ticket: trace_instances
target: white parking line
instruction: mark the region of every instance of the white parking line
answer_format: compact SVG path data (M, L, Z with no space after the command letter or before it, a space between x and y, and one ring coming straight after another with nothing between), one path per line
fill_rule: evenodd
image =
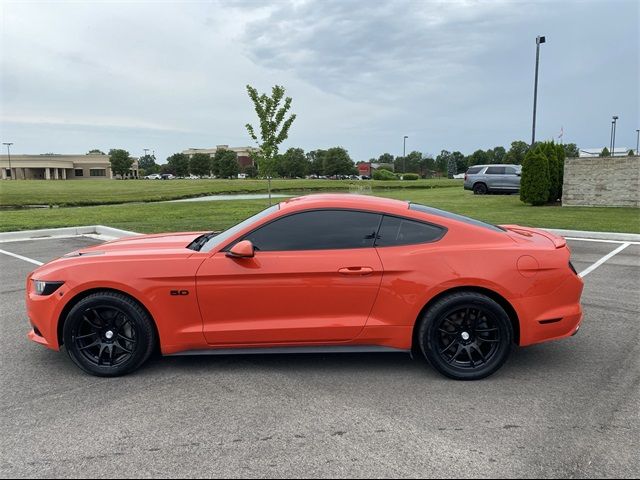
M568 237L564 237L566 240L575 241L591 242L602 243L626 244L633 245L640 245L640 242L629 241L613 240L600 239L580 238Z
M36 265L39 266L43 265L43 262L38 261L21 255L10 252L0 249L0 253L3 254L22 260Z
M586 269L584 271L580 272L579 276L583 278L603 264L614 256L622 251L628 247L632 243L626 242L618 247L613 251L606 255Z

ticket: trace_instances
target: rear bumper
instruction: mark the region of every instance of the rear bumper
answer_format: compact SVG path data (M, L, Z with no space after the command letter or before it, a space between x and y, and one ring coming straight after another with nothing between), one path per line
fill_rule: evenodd
M580 327L583 319L583 311L580 303L580 299L584 284L578 276L572 274L551 294L540 296L524 298L517 301L516 309L520 317L520 346L526 346L569 337L576 334Z

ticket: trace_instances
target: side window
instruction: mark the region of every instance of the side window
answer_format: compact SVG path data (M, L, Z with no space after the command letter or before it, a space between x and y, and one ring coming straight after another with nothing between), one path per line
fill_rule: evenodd
M505 167L505 174L510 175L515 175L516 173L516 169L513 167Z
M247 235L244 239L252 242L258 251L284 251L307 250L348 249L372 247L380 223L381 215L374 213L340 210L319 210L294 214L274 221Z
M486 174L493 175L505 174L505 167L488 167L486 173Z
M444 228L433 225L398 217L384 216L384 218L375 245L379 247L405 245L434 242L442 238L446 231Z

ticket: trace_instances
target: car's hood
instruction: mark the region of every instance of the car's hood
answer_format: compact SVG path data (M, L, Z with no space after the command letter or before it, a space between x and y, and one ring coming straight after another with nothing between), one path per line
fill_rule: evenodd
M180 233L172 233L130 236L89 247L73 252L64 256L67 258L71 257L96 254L101 252L108 253L116 253L128 251L135 251L148 250L152 251L167 250L184 249L197 238L207 232L184 232Z

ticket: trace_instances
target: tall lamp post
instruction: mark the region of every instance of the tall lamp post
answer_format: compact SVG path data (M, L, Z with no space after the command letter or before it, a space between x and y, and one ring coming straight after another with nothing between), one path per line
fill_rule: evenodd
M539 66L540 46L541 44L546 43L546 36L536 36L536 61L535 72L534 93L533 116L532 135L531 148L535 143L536 114L537 108L537 101L538 79Z
M640 129L636 129L637 137L636 152L636 156L640 155Z
M611 157L615 156L615 139L616 131L617 119L619 118L617 115L612 117L613 118L612 133L612 144Z
M406 173L406 139L409 137L405 135L403 138L403 173Z
M11 144L12 145L14 144L11 142L2 142L4 143L2 144L7 146L8 157L9 169L11 179L13 180L14 178L11 165L10 148Z

